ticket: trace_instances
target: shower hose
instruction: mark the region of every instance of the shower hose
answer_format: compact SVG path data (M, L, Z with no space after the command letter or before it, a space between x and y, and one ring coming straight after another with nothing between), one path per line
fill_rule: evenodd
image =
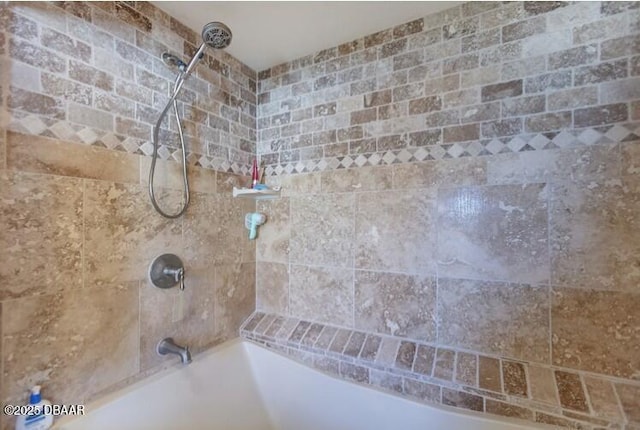
M149 176L149 193L151 202L156 211L165 218L174 219L179 217L185 212L190 200L187 172L186 154L186 150L182 126L176 99L186 78L184 73L180 72L178 75L174 84L174 89L155 126L153 132L153 151L150 171ZM154 191L154 179L156 164L158 156L160 126L166 117L172 106L174 111L182 153L182 163L183 185L184 189L181 209L177 213L169 214L161 209L156 199Z

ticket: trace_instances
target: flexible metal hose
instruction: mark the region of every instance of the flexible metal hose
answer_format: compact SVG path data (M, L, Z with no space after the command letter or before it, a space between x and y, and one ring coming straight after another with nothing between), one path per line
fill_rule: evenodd
M149 176L149 193L152 205L159 214L166 218L173 219L180 217L186 210L190 200L189 187L187 173L186 150L182 126L176 99L181 89L186 77L184 73L179 73L174 84L174 91L162 112L153 130L153 153ZM171 107L173 107L177 123L179 139L181 144L183 183L184 188L183 193L183 205L179 212L172 214L164 212L159 206L156 200L153 186L156 163L158 155L159 137L159 133L160 127L168 112Z

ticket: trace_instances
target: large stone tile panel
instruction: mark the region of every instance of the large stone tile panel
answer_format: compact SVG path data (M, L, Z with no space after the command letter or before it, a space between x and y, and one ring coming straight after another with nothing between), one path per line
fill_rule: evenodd
M0 300L22 297L42 293L50 293L64 289L76 289L82 286L83 204L83 185L81 180L43 175L11 172L0 172L0 226L0 246L3 263L0 269Z
M438 342L442 344L502 356L545 363L549 363L549 335L550 331L548 287L537 287L525 285L496 282L439 278L438 283Z
M355 275L355 328L370 331L432 342L436 340L435 308L436 304L436 282L434 276L422 275L410 275L390 273L362 271L358 270Z
M637 329L640 325L640 295L613 291L586 291L581 289L559 288L553 291L552 314L553 364L560 366L626 378L637 376L640 371L640 333Z
M296 265L292 265L290 270L290 308L289 312L291 316L323 323L353 327L353 270L334 268L311 267Z
M436 245L436 221L435 192L432 188L421 190L405 190L362 193L357 196L356 211L356 249L355 266L359 269L383 270L416 273L436 273L435 249Z
M549 278L548 243L547 186L543 184L530 184L526 185L506 185L444 189L440 189L438 195L438 272L440 276L455 278L467 278L491 280L502 280L510 282L536 284L547 282Z

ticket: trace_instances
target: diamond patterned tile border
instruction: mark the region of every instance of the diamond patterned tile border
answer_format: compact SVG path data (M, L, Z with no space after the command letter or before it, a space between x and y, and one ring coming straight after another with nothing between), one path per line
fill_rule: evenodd
M387 151L338 157L329 157L304 163L304 170L300 170L301 162L275 164L267 166L265 170L267 176L279 175L291 171L300 173L367 166L390 165L394 164L466 157L489 156L499 154L532 151L547 150L640 140L640 122L638 123L625 123L593 128L566 130L558 132L532 134L467 142L441 144L421 147L407 148L394 151Z
M68 121L61 121L35 115L18 112L12 112L7 124L7 129L15 132L53 138L81 144L93 146L135 154L150 156L154 150L151 142L116 134L110 131L101 130L72 123ZM251 166L247 164L231 163L227 160L219 159L201 154L189 153L187 157L188 164L243 175L249 175L251 171ZM181 160L182 155L176 148L161 145L159 149L159 158L167 160ZM274 169L268 169L272 175Z

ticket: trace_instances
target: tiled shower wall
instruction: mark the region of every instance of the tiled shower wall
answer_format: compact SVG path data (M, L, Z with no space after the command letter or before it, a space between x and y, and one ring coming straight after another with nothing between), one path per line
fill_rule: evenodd
M639 278L640 148L640 11L638 2L470 2L258 73L258 152L267 164L268 182L283 185L283 198L257 206L270 220L261 228L257 251L257 309L263 313L247 326L246 336L343 377L388 388L414 398L538 421L582 428L640 426L640 301Z
M42 383L44 395L55 403L80 404L116 387L125 385L176 361L175 357L160 360L155 353L156 342L169 335L197 352L237 335L240 324L255 308L255 247L247 240L242 217L255 206L231 199L231 187L245 181L241 174L255 149L255 72L223 52L210 52L186 84L178 107L183 115L188 143L192 202L184 218L165 220L152 209L147 193L151 130L175 75L159 61L160 52L169 51L188 59L201 37L146 2L92 2L20 3L0 3L0 46L2 109L0 136L0 245L3 264L0 270L1 403L23 403L31 384ZM185 293L155 289L146 282L146 271L153 257L166 252L176 253L185 261L187 277ZM161 205L170 211L176 210L181 198L178 163L160 162L156 185ZM161 159L179 158L174 122L162 131ZM10 420L3 417L2 428L12 428Z

